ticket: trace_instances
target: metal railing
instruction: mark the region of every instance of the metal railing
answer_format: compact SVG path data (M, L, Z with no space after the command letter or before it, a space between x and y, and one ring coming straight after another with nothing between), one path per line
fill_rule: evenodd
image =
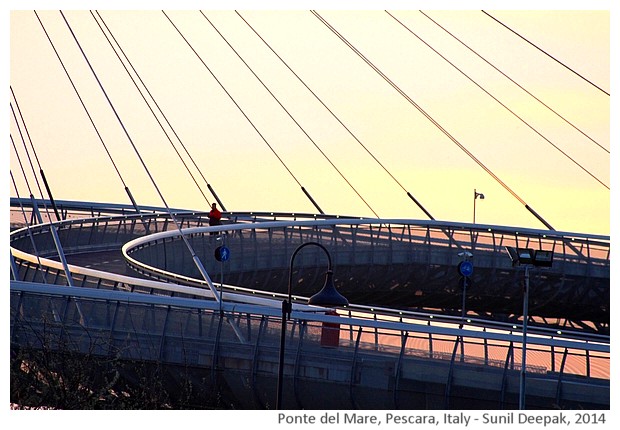
M219 370L241 373L251 381L253 390L262 392L256 382L260 377L275 374L280 318L278 307L224 302L222 311L214 301L59 286L53 286L13 281L11 285L11 342L25 347L42 348L45 339L49 347L89 354L115 357L119 360L136 360L205 368L211 376L210 385L219 385L215 373ZM451 389L456 387L454 373L475 365L476 374L499 393L498 406L504 406L502 400L513 387L505 381L519 369L519 335L481 330L474 327L438 326L402 321L383 321L364 318L326 315L316 309L295 309L289 322L285 372L295 387L312 379L322 379L321 372L327 362L330 367L329 383L349 386L347 403L355 407L363 407L355 393L367 387L376 378L384 378L380 385L390 386L388 398L394 398L394 407L411 406L397 400L407 394L405 381L421 378L415 371L424 366L444 366L429 378L435 378L445 388L445 407L454 398ZM550 402L559 405L576 394L569 394L571 383L591 386L589 394L577 400L585 404L594 400L592 393L601 390L603 399L609 395L609 344L533 335L528 341L528 376L533 388L537 379L558 388ZM296 391L297 407L313 405ZM588 379L575 379L575 375L585 375ZM383 362L379 369L370 363ZM246 391L237 393L240 397L247 396Z
M585 321L601 316L603 331L608 324L604 320L609 314L609 237L537 230L516 230L508 227L473 225L432 221L352 219L337 218L317 219L317 215L261 213L231 214L227 225L208 228L205 214L193 212L180 212L175 215L200 255L209 273L225 275L234 282L248 286L250 290L283 291L290 252L304 241L318 240L330 246L338 275L348 280L345 288L354 293L362 289L369 276L388 272L393 286L406 285L412 300L420 300L414 293L421 287L425 294L434 294L435 306L441 306L444 300L458 301L458 274L448 266L456 266L460 260L459 253L465 250L473 252L477 276L496 297L508 297L503 303L515 303L520 295L518 272L512 268L504 250L504 246L535 247L555 251L554 267L541 273L548 279L537 289L550 308L559 303L566 303L577 314L571 319ZM161 280L205 286L196 272L192 259L167 214L153 213L73 219L55 223L65 252L72 255L107 250L116 251L125 245L126 258L130 265L141 274ZM14 230L11 235L11 247L29 254L53 258L58 252L47 224ZM214 248L222 242L214 241L213 233L225 239L235 257L226 264L226 274L212 257ZM36 258L18 260L21 280L39 280ZM307 255L299 259L299 267L317 266L317 256ZM286 221L264 221L271 218L285 217ZM50 282L65 283L61 275ZM502 303L487 303L499 309ZM581 287L580 283L587 283L587 290ZM439 298L436 293L443 290L444 294Z
M516 313L521 297L520 270L513 268L504 247L530 247L554 251L554 266L536 272L533 303L539 304L539 316L548 317L565 307L567 319L589 321L608 326L609 310L609 243L602 238L544 231L516 231L505 228L403 220L330 219L240 223L214 227L188 228L184 231L200 255L205 256L205 266L208 271L233 283L245 285L252 289L282 292L286 289L286 272L291 252L302 243L316 241L328 247L333 258L336 277L341 280L337 287L353 297L374 294L370 301L399 307L408 302L431 307L460 308L459 276L456 269L464 251L471 252L476 268L472 280L485 290L473 291L488 301L471 302L471 309L479 312ZM123 252L128 264L137 272L155 279L201 285L190 258L174 230L138 238L124 245ZM319 253L307 253L295 267L309 269L322 267ZM212 258L214 249L225 243L232 253L224 268ZM310 281L319 277L319 272L306 271L305 279L296 289L300 294L309 295ZM367 284L382 285L373 292L368 290Z
M320 240L334 248L335 262L361 265L408 263L410 258L419 258L426 264L454 264L456 251L475 246L477 265L497 264L504 245L529 246L532 242L555 247L561 263L553 269L564 275L572 271L609 278L609 241L605 237L532 230L516 231L508 228L403 220L333 219L319 220L310 214L310 220L294 221L300 214L289 214L289 220L264 222L267 214L238 214L235 219L238 223L208 228L203 214L185 212L179 214L186 232L198 243L217 239L209 233L224 233L229 246L238 241L238 251L253 271L265 263L267 268L280 270L287 265L288 252L303 241ZM518 326L472 319L468 322L453 317L365 306L353 306L339 312L340 317L312 315L314 323L339 323L341 344L357 349L392 352L451 360L456 363L469 361L512 369L519 361L519 353L512 345L519 340ZM191 300L207 308L215 305L209 302L210 292L200 287L200 280L161 269L157 265L133 258L143 249L142 257L172 243L178 231L168 231L172 225L166 215L153 213L66 220L56 224L65 252L76 253L118 249L123 245L131 264L145 272L198 287L139 279L82 267L70 266L73 279L81 295L92 289L106 290L101 297L112 298L117 291L149 293L151 299L141 294L138 300ZM609 377L609 336L532 329L528 347L547 372L571 373L604 379ZM60 263L45 257L53 257L56 249L46 224L15 230L11 235L11 248L18 281L40 281L40 273L44 274L46 284L66 284ZM253 308L244 318L274 318L283 295L231 285L220 285L226 291L223 305L237 307L244 303L252 303L261 308ZM263 259L255 254L259 247L272 251ZM57 291L50 285L40 285L37 293ZM401 246L419 250L419 255L398 251ZM316 265L315 258L300 259L300 265ZM510 265L502 259L499 267ZM39 256L32 255L36 247ZM485 252L488 256L478 259Z

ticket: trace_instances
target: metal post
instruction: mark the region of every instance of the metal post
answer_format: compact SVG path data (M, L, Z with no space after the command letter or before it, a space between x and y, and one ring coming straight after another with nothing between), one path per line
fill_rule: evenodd
M468 277L467 276L463 276L463 283L462 306L462 314L460 328L463 328L465 323L466 309L466 294L468 281ZM460 346L461 353L460 362L464 362L465 351L464 348L464 343L462 340Z
M476 204L477 194L475 190L474 191L473 209L473 222L475 225L476 221Z
M469 281L469 277L473 274L473 265L470 260L473 256L472 252L467 251L463 251L457 255L463 259L458 266L458 273L462 276L461 280L462 284L462 302L461 323L460 327L462 328L465 322L466 310L466 302L467 286Z
M41 224L43 223L42 217L39 210L36 200L32 194L30 194L30 198L32 205L33 216L36 217L38 223Z
M222 314L223 308L222 309L223 303L223 299L222 301L223 293L223 282L224 274L223 267L224 261L220 259L220 288L219 293L220 297L219 304L219 308L220 314ZM223 247L224 246L225 246L224 240L225 236L221 231L216 241L221 241Z
M282 395L283 373L284 354L286 331L287 321L287 317L290 312L290 303L285 299L282 303L282 314L281 333L280 340L279 363L277 385L277 395L275 409L280 411L281 407Z
M71 274L60 240L55 226L50 223L49 226L52 237L54 242L66 276L67 282L69 286L74 286L73 281Z
M215 191L209 183L207 183L207 186L210 191L224 212L227 211L224 205Z
M292 292L293 266L295 258L299 251L303 248L309 245L314 245L320 247L326 253L328 260L328 270L332 269L331 257L324 246L315 242L307 242L297 247L291 257L289 267L288 294L288 300L285 299L282 303L282 318L280 342L279 361L277 387L276 406L275 404L276 410L280 410L281 408L283 381L284 353L287 322L292 310Z
M19 271L15 262L15 260L11 250L10 251L10 263L11 273L14 280L19 281Z
M139 214L141 212L139 207L136 202L130 190L127 186L125 186L125 190L136 212L137 213Z
M463 283L462 304L462 320L461 324L463 325L465 321L466 309L466 295L468 280L468 276L463 276Z
M40 174L43 182L48 194L50 202L55 213L58 222L62 219L59 213L56 205L52 195L51 190L48 183L44 173L43 169L40 169Z
M525 410L525 383L527 340L528 305L529 299L529 268L526 264L525 269L525 277L523 301L523 323L522 346L522 356L520 378L520 386L519 391L520 395L519 402L519 410Z
M223 308L222 309L223 304L223 300L221 299L223 295L223 276L224 278L223 271L223 262L220 262L220 293L219 308L220 314L222 314Z

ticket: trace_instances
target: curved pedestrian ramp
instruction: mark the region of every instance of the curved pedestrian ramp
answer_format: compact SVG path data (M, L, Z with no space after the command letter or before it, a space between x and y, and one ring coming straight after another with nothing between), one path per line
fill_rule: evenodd
M503 246L543 245L557 251L558 265L534 277L533 311L551 309L539 303L577 303L590 314L609 310L609 238L551 232L430 222L302 216L291 214L228 214L228 225L205 227L204 213L176 212L175 219L213 277L202 280L184 270L188 257L176 251L181 239L168 213L125 214L123 207L81 203L64 212L64 221L31 225L11 231L10 333L12 370L18 374L40 368L67 379L79 369L79 389L121 392L126 387L147 383L165 393L171 406L258 409L275 409L282 328L282 285L291 252L307 241L322 242L332 250L342 283L351 277L369 281L357 298L378 287L370 281L387 268L410 274L420 282L414 285L423 292L444 285L435 299L452 298L458 310L464 294L453 286L460 251L474 250L478 286L470 300L485 290L497 301L485 304L491 309L507 293L514 302L522 274L508 263ZM523 326L518 317L504 319L482 314L445 312L453 305L414 309L410 306L381 306L350 299L351 305L334 309L307 305L310 286L323 272L324 256L304 252L297 265L293 312L285 327L281 407L290 409L513 409L519 406L522 351L526 349L525 406L529 409L608 409L610 405L610 343L605 315L591 326L567 323L563 325L531 320L524 349ZM233 255L227 266L208 257L225 241ZM494 289L498 280L508 287L501 295ZM394 288L397 298L408 294ZM390 290L389 283L381 287L383 293Z
M475 269L468 282L466 307L470 313L518 322L521 313L523 269L512 265L505 247L544 249L554 253L553 267L531 271L530 312L548 322L557 320L560 326L585 327L604 334L609 334L610 308L610 241L608 236L602 236L510 227L413 220L379 220L303 214L257 213L225 213L225 225L209 228L206 213L180 211L173 214L185 234L180 234L169 214L156 211L134 214L125 206L63 201L66 220L55 223L68 262L81 267L99 267L103 270L207 288L207 284L195 267L195 257L187 252L186 244L190 243L213 280L256 292L286 293L290 254L303 242L316 241L328 247L333 258L336 286L351 302L399 309L430 308L460 314L462 309L462 285L457 268L464 253L471 253ZM10 238L20 272L19 279L41 281L34 278L39 263L35 256L56 258L58 251L47 224L14 231ZM316 292L316 280L324 275L324 256L309 249L296 260L295 269L304 269L303 276L297 276L294 293L308 296ZM230 258L224 266L213 258L214 252L224 242L230 250ZM53 282L66 284L65 275L61 271ZM117 265L110 265L109 260L118 260Z
M138 381L146 375L157 374L172 399L192 397L195 407L208 405L216 397L220 405L237 408L274 408L281 318L277 302L263 306L224 301L220 305L212 300L49 285L11 281L11 343L13 352L46 351L52 355L80 355L83 361L99 365L90 367L93 373L116 368L123 380ZM475 326L460 328L455 324L433 324L413 320L349 314L341 309L337 316L325 314L325 309L304 307L294 309L287 333L284 367L284 408L325 409L490 409L515 408L518 402L520 335L506 331L487 331ZM527 408L609 408L609 344L535 335L528 341ZM92 388L98 390L96 375L91 375Z

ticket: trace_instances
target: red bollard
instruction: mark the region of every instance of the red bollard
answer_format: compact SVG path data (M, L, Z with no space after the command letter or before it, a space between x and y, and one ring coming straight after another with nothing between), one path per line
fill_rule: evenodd
M321 346L325 347L329 347L336 348L339 346L340 330L340 323L323 322L321 332ZM326 312L326 315L334 316L338 316L338 313L334 310Z

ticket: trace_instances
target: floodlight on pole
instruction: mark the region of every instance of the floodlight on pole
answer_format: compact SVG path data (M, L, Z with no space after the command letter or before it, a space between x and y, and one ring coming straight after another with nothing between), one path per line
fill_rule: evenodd
M473 209L473 222L475 225L476 221L476 201L479 197L481 199L485 199L485 198L484 194L477 192L475 188L474 190L474 194Z
M529 298L529 269L532 267L551 267L553 260L553 251L537 250L526 248L518 248L506 246L506 249L512 262L512 266L524 266L524 282L523 305L522 353L522 355L519 385L519 410L525 409L525 388L526 366L527 340L527 330Z

